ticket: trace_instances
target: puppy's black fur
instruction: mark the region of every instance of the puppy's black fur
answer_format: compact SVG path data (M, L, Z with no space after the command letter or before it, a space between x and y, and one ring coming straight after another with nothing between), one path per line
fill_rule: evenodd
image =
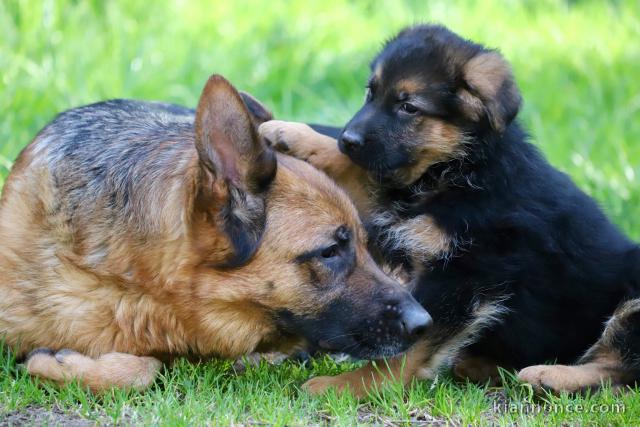
M529 140L516 118L520 105L520 96L508 64L498 53L466 40L440 26L424 25L407 29L387 43L373 63L366 104L345 127L339 139L339 149L355 163L366 169L373 181L376 210L367 218L372 241L388 263L401 264L414 272L414 294L436 321L426 340L433 356L441 349L464 350L465 355L490 359L504 367L519 368L551 361L561 363L590 362L608 352L631 379L637 379L640 368L640 327L630 319L640 316L640 304L632 302L616 312L623 302L637 298L640 285L640 249L611 223L593 199L577 188L568 176L551 166ZM421 218L427 219L451 240L448 250L415 258L416 243L388 230ZM579 359L595 342L598 352L592 348L583 359ZM317 128L320 132L331 135L327 129Z

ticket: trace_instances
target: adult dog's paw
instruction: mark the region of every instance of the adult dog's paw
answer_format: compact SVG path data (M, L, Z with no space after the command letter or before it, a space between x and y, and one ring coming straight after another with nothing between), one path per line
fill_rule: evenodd
M69 349L65 349L55 352L47 348L39 348L29 353L24 364L27 372L31 375L60 382L74 377L76 364L87 358L78 353Z

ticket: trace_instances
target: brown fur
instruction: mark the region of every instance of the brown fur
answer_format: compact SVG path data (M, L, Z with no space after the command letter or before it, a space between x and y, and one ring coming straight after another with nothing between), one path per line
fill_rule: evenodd
M424 345L419 344L408 351L405 355L394 358L369 363L361 368L354 371L348 372L335 376L323 376L312 378L303 385L303 389L314 395L325 393L329 388L341 392L348 391L357 397L363 397L370 393L382 388L389 383L407 383L416 375L427 356Z
M349 158L338 150L334 139L318 133L306 124L271 120L260 125L259 131L261 136L274 145L278 150L305 161L332 177L349 195L361 215L366 215L372 208L370 193L369 182L366 171L352 163Z
M471 119L478 120L486 112L494 129L501 131L506 127L504 109L508 106L521 104L521 97L515 83L511 68L507 61L498 52L486 52L471 58L465 65L463 71L465 79L472 93L462 89L458 95L465 103L465 110Z
M446 258L456 245L454 239L442 230L429 215L421 215L405 220L395 217L391 211L377 210L369 217L370 223L379 226L384 226L384 230L379 237L379 244L389 249L404 249L415 268L420 268L420 265L435 259Z
M460 158L465 155L465 142L464 135L457 127L437 118L429 117L424 117L419 127L418 133L421 138L416 142L417 146L415 150L415 160L411 165L401 168L394 172L393 181L400 184L409 185L417 180L430 166L453 159Z
M558 393L563 391L572 393L599 386L604 383L610 383L614 386L623 384L629 380L625 372L621 369L622 363L619 355L612 353L603 355L594 361L579 365L570 366L566 365L537 365L528 367L518 372L518 378L539 390L544 389Z
M424 82L418 79L412 79L405 79L398 81L395 85L395 89L397 93L403 93L408 95L416 93L421 91L425 89Z
M80 378L92 392L98 393L106 391L113 387L130 388L141 390L152 384L161 365L159 361L152 357L141 357L128 354L113 352L105 354L95 359L67 350L62 350L54 355L46 352L37 352L27 359L26 368L29 373L40 378L54 381L60 384Z
M304 162L281 156L277 169L255 133L261 118L251 117L235 89L221 77L213 76L205 87L196 114L195 135L187 133L159 143L149 155L138 162L155 173L130 182L129 212L106 210L119 202L102 194L105 183L92 180L57 152L55 126L44 129L19 157L7 181L0 204L0 334L19 357L36 348L67 349L58 353L38 351L25 362L29 373L60 382L77 379L96 392L112 387L143 388L152 382L160 364L153 356L206 355L234 358L258 349L289 350L303 339L281 329L274 314L283 311L312 318L330 304L349 295L365 307L383 282L387 286L400 288L383 275L366 251L366 238L353 204L330 179ZM339 225L351 229L355 258L352 273L341 286L329 285L317 271L312 276L308 265L294 261L299 254L329 243ZM222 231L226 225L219 210L240 192L247 194L232 212L250 231L264 201L264 228L257 249L246 264L231 268L224 265L236 252L233 239ZM82 183L91 189L74 205L71 190ZM177 149L168 166L156 163L168 146ZM264 180L271 180L266 190Z
M261 124L259 130L261 136L272 142L277 150L308 162L331 177L349 194L361 215L366 218L375 208L375 185L370 179L366 171L351 162L347 156L340 152L334 139L316 132L306 124L273 120ZM426 117L421 127L422 138L415 163L408 167L400 169L394 173L394 182L412 183L431 165L451 159L464 156L464 135L458 128L439 119Z

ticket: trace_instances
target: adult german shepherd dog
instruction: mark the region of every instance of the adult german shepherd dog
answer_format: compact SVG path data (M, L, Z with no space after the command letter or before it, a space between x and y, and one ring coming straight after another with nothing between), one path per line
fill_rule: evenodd
M366 250L365 233L352 202L326 176L300 160L277 155L258 138L257 126L271 115L252 97L237 92L224 78L214 75L207 81L196 111L169 104L116 100L77 108L63 113L42 130L18 158L5 185L0 206L0 336L19 356L31 351L25 363L28 373L60 382L76 379L96 392L115 387L144 388L152 382L163 360L178 356L211 356L234 357L256 350L287 349L303 339L318 347L347 352L359 357L387 357L407 349L431 322L428 314L405 289L382 273Z
M433 316L434 324L424 339L409 351L405 365L398 359L390 361L391 374L406 381L415 375L432 375L437 368L452 361L456 375L480 381L497 378L497 366L520 370L519 377L537 387L571 391L597 386L604 381L619 385L635 382L640 376L640 250L607 219L597 204L574 185L568 177L551 166L531 143L516 118L522 101L509 64L499 53L462 38L442 26L422 25L406 29L387 43L372 63L364 104L342 131L325 127L313 129L303 124L273 121L262 124L261 133L279 149L307 161L330 175L351 194L367 227L371 245L385 262L409 270L413 294ZM332 378L319 377L307 384L312 391L348 387L358 394L390 374L369 367Z

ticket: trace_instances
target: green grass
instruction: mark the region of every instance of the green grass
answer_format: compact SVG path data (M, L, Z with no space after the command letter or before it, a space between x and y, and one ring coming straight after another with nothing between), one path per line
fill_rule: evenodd
M608 389L591 396L535 396L529 387L518 383L510 374L505 373L506 387L490 388L467 383L457 383L445 373L435 381L415 381L407 387L396 385L372 393L359 401L349 394L339 395L333 392L315 399L299 389L299 385L310 376L334 374L354 368L354 363L337 364L328 358L314 360L306 366L288 360L276 367L265 362L236 374L231 361L214 361L204 364L194 364L182 361L164 371L151 389L143 393L116 390L98 398L74 384L61 388L34 380L18 369L6 350L0 362L0 408L10 416L21 409L35 407L56 408L82 418L104 423L184 425L263 423L281 425L300 425L330 423L340 425L367 424L405 424L420 422L444 422L467 425L488 424L522 424L543 425L564 423L577 424L624 424L640 418L640 407L635 390L616 395ZM532 409L517 411L518 405L528 405ZM574 411L578 404L587 409L583 411Z
M640 239L640 16L638 1L440 1L356 1L330 0L301 2L273 1L104 1L2 0L0 8L0 186L21 148L58 112L77 105L115 97L164 100L194 106L208 74L219 72L269 105L279 118L342 124L357 110L362 99L368 63L383 41L406 23L440 21L463 35L501 50L512 63L526 103L521 117L536 142L556 166L570 174L582 188L597 199L620 227L636 239ZM349 369L324 359L307 368L288 362L278 367L262 366L237 376L226 361L199 366L182 363L166 371L154 388L145 394L115 392L103 398L93 397L74 386L61 389L39 384L14 370L15 364L5 351L0 359L0 414L35 406L56 407L94 419L176 424L268 422L277 424L394 422L431 417L462 423L594 423L619 424L640 418L640 404L634 392L615 396L608 390L589 397L546 397L551 403L592 404L625 403L625 413L553 412L544 415L498 414L492 411L493 401L522 402L530 398L527 389L510 380L504 392L455 382L445 376L437 384L418 382L404 392L396 388L360 402L348 397L311 398L297 389L306 377Z

